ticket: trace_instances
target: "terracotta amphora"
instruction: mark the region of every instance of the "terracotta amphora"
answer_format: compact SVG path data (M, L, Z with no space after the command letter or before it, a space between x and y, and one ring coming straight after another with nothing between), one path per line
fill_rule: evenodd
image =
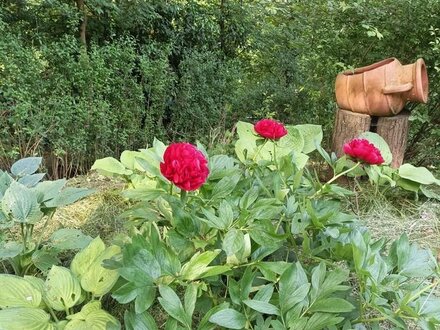
M428 96L428 79L426 67L423 59L418 59L414 64L403 65L395 58L389 58L365 67L347 71L338 74L335 85L336 98L338 106L342 109L349 110L353 112L362 113L374 116L391 116L399 113L408 101L426 103Z

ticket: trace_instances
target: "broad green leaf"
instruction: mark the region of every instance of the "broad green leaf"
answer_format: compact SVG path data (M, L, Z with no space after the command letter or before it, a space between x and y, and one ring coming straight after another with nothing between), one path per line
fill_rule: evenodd
M345 313L354 310L354 306L352 304L345 300L340 298L327 298L325 299L319 300L312 305L309 309L310 312L318 312L339 313Z
M187 315L181 302L177 295L169 286L159 286L159 290L161 297L158 298L158 301L168 314L177 320L182 324L191 329L191 318Z
M73 273L78 277L80 277L87 272L90 267L96 258L98 258L101 253L105 250L105 245L103 241L102 241L100 237L97 237L91 241L88 246L78 253L76 254L71 263L70 267Z
M244 244L244 237L243 233L239 230L235 229L230 229L226 234L223 241L222 247L224 251L225 251L227 256L229 256L233 255L243 248Z
M66 326L64 330L114 330L121 329L121 326L118 320L107 312L101 309L101 303L98 301L92 301L82 307L81 311L75 314L66 317L70 320Z
M217 249L212 251L207 251L203 253L197 252L187 263L182 266L181 275L183 279L191 281L201 277L208 270L208 266L217 256L221 250Z
M400 178L398 178L396 182L398 186L406 190L417 193L418 192L419 192L421 185L420 183L411 180Z
M233 309L228 308L219 311L212 315L209 319L209 321L223 327L230 329L243 329L246 324L246 317L241 313Z
M217 328L218 327L214 324L210 323L209 318L214 314L221 310L225 309L229 307L229 304L225 302L222 303L213 307L205 314L200 322L199 322L197 330L213 330Z
M59 196L59 195L64 187L66 185L67 181L66 179L58 179L60 180L50 181L44 181L39 183L34 187L32 189L36 194L37 195L37 199L39 203L44 203Z
M124 176L128 176L134 173L133 172L133 171L126 169L124 165L114 158L110 157L106 157L106 158L96 160L93 165L91 169L92 170L96 170L101 174L107 176L117 176L119 175Z
M280 315L279 309L274 305L267 302L256 300L243 300L244 305L245 304L252 309L264 314L276 315Z
M392 154L389 147L387 143L379 134L372 132L364 132L358 136L360 137L358 138L365 139L366 139L376 147L380 152L384 160L384 164L390 164L392 160Z
M281 275L279 283L279 291L280 301L283 302L281 306L282 311L286 312L297 304L305 299L309 291L310 285L308 281L307 277L300 263L298 262L295 264L293 264Z
M125 329L128 330L158 330L158 328L155 321L151 315L147 312L140 313L138 314L132 311L130 311L126 310L124 314L124 321Z
M319 125L305 124L303 125L295 125L294 127L299 131L302 136L304 141L304 145L302 150L301 151L306 154L310 153L316 149L316 145L321 143L323 136L322 127Z
M8 242L1 242L0 245L0 260L11 258L12 258L20 254L23 250L23 245L15 241L12 241Z
M138 151L134 151L126 150L122 152L120 157L120 161L125 168L129 170L135 170L136 168L136 158L142 158L142 153Z
M245 193L240 199L239 205L242 210L244 209L248 209L257 199L259 194L259 188L254 186Z
M84 234L81 230L69 228L64 228L56 231L52 234L49 240L49 244L53 247L58 250L83 249L92 241L91 237Z
M42 157L27 157L29 158L24 158L19 160L12 165L10 170L13 175L17 177L22 177L26 175L30 175L36 172L38 169L42 161Z
M42 295L41 291L36 288L30 283L26 280L20 277L14 275L0 274L0 308L25 307L38 307L40 304L42 299ZM0 325L2 325L1 321Z
M63 311L76 305L81 297L81 287L78 280L69 269L57 266L53 266L49 273L45 283L45 287L47 302L50 306L52 308L58 311Z
M43 173L39 173L37 174L27 175L19 179L18 182L29 188L33 187L39 183L44 177L47 174Z
M40 220L43 216L43 214L40 210L40 206L37 201L36 195L28 188L17 182L12 182L8 189L6 191L3 197L2 202L2 208L4 213L11 216L13 220L17 222L30 224L34 224Z
M46 330L53 329L53 327L50 327L50 315L41 309L35 308L18 307L16 308L11 308L0 310L0 329L9 330Z
M79 200L84 198L94 193L96 190L85 188L66 187L62 190L58 196L46 202L45 205L47 207L57 207L66 206L74 203Z
M137 288L137 295L135 299L135 312L139 314L144 312L150 308L154 302L156 298L156 287L154 286L142 286L144 287Z
M104 268L102 264L105 259L109 259L114 256L120 253L120 246L113 245L105 249L99 256L94 259L92 264L89 267L86 273L82 274L80 278L81 282L81 286L85 291L90 292L96 297L100 297L109 292L119 277L118 271Z
M240 179L240 175L235 175L231 177L225 177L220 180L214 187L212 194L212 199L218 199L223 198L229 195L235 188L237 184Z
M60 263L60 261L57 256L55 252L50 250L46 248L42 248L44 249L36 250L32 255L32 263L39 269L44 272L46 272L54 265L56 265Z
M234 217L233 211L231 206L226 200L222 200L219 207L218 211L220 220L223 228L221 229L226 229L230 227L233 223Z
M268 284L264 286L255 294L254 299L255 300L266 302L269 302L271 298L274 291L274 287L273 284Z
M402 178L426 185L435 184L440 185L440 180L436 179L433 175L427 168L423 167L416 167L410 164L404 164L399 167L398 173L401 178Z

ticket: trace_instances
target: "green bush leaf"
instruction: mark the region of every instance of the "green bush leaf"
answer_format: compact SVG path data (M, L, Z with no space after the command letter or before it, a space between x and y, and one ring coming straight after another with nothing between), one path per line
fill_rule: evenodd
M42 299L42 295L41 291L36 288L30 283L26 280L20 277L14 275L0 274L0 308L25 307L38 307L40 304ZM2 325L1 321L0 325Z
M159 302L168 314L177 320L182 324L188 328L191 328L191 318L187 315L181 302L177 295L170 287L161 285L159 287L159 291L161 295L158 299Z
M124 316L124 323L126 330L141 330L139 329L148 330L157 330L158 328L154 319L151 315L147 312L140 313L138 314L132 311L125 311Z
M230 229L226 234L223 241L222 247L224 251L225 251L227 256L230 256L235 254L243 248L244 244L244 236L242 232L242 231L235 229Z
M198 252L182 267L181 274L182 278L186 280L192 281L203 276L205 272L209 270L208 266L220 252L221 250L217 249L212 251L207 251L201 254Z
M280 315L279 309L274 305L267 302L256 300L245 300L242 302L252 309L263 314L278 315Z
M432 173L428 169L424 167L416 167L410 164L404 164L400 166L398 171L398 175L402 178L426 185L435 184L440 185L440 180L436 179Z
M27 157L29 158L24 158L19 160L12 165L10 170L13 175L17 177L22 177L26 175L30 175L36 172L38 169L42 161L42 157Z
M69 269L57 266L53 266L49 273L45 283L45 287L47 302L50 306L52 308L58 311L63 311L76 305L76 304L81 298L81 287L78 280Z
M246 324L246 317L241 313L233 309L228 308L217 312L210 317L209 320L210 322L229 329L243 329Z
M14 221L22 223L34 224L40 220L43 216L43 214L40 210L40 206L37 201L36 195L28 188L17 182L12 182L8 189L6 191L3 197L2 202L2 208L4 213L10 215Z
M19 307L17 308L11 308L0 310L0 329L11 330L26 330L30 329L35 330L46 330L53 329L53 327L50 327L50 316L44 311L40 309L36 308L31 308Z
M305 299L309 291L310 285L308 281L307 277L300 263L298 262L295 264L293 264L286 269L280 277L279 286L280 301L282 301L281 308L283 312L285 312L291 309L297 304Z
M338 313L342 313L349 312L353 310L354 310L354 306L352 304L345 300L340 298L327 298L325 299L319 300L314 303L309 309L310 312L319 312Z
M299 131L302 136L304 141L304 145L301 151L306 154L311 152L315 150L317 144L319 145L323 139L323 135L322 128L320 125L305 124L303 125L295 125L294 128L295 128Z
M87 272L90 267L96 258L98 258L101 253L105 250L105 245L103 241L102 241L100 237L97 237L91 241L88 246L78 253L76 254L71 263L70 267L72 271L78 278Z
M83 306L80 312L66 317L70 320L66 326L64 330L87 330L91 329L98 330L114 330L121 329L121 326L118 320L107 312L101 309L101 303L98 301L93 301Z

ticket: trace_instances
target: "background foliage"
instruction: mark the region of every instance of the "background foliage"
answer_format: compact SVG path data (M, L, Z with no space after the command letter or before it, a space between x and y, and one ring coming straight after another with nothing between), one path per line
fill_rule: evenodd
M402 0L372 1L293 1L277 2L265 0L242 1L220 0L213 1L191 0L148 1L110 0L13 0L0 0L0 139L2 168L7 168L19 157L42 155L51 174L56 177L70 175L89 168L94 159L109 155L118 156L122 150L144 147L152 142L154 136L168 140L201 139L212 146L238 120L274 116L283 121L294 124L305 122L324 125L325 130L331 129L334 107L333 85L336 74L343 69L362 66L394 55L406 65L423 56L427 64L430 81L430 102L426 105L411 106L413 122L408 156L427 164L438 162L435 153L422 152L438 147L440 131L437 126L440 120L438 87L440 48L440 4L437 0L417 1Z

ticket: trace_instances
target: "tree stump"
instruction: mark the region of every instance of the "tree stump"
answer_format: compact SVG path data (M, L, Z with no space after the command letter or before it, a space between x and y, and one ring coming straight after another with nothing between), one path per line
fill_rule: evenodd
M333 134L332 149L336 154L340 158L343 154L343 145L347 142L355 138L362 133L370 130L371 122L371 118L369 115L351 112L352 111L343 110L338 108L336 114L335 124Z
M389 117L371 117L365 114L355 113L347 110L337 109L334 129L333 134L332 149L339 158L343 155L343 145L352 139L357 137L362 133L368 131L372 131L377 133L386 141L390 148L393 158L391 167L398 168L403 162L405 150L407 142L409 126L409 111L403 111L397 115Z
M407 111L402 111L397 115L390 117L379 117L377 124L377 133L382 136L389 146L393 157L391 167L396 168L400 167L402 164L404 159L404 155L407 143L409 126L409 117L410 113Z

